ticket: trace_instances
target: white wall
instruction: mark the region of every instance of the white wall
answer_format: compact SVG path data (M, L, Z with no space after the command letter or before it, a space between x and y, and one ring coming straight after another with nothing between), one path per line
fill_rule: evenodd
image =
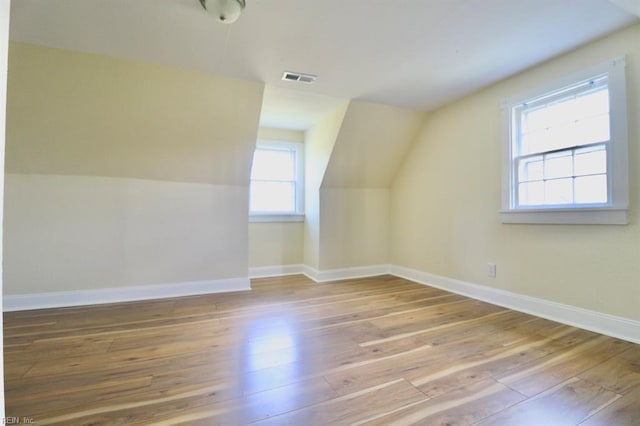
M337 108L326 116L317 124L305 133L305 215L304 238L304 264L316 269L320 268L320 240L321 236L320 209L320 189L324 175L332 153L335 142L349 104L349 102Z
M271 223L249 223L249 267L259 267L289 265L299 265L303 263L304 231L304 222L275 222Z
M23 174L7 174L5 200L5 239L7 246L5 257L6 294L21 294L175 283L242 277L247 276L247 219L235 209L249 208L244 187L124 178Z
M424 112L363 101L351 101L344 116L323 177L320 192L319 270L325 270L371 266L389 263L390 194L389 188L393 178L426 115Z
M366 189L322 188L320 192L321 229L320 252L320 270L324 270L389 264L389 189Z
M5 295L22 294L248 277L248 190L250 166L257 133L263 85L197 72L96 55L84 54L12 42L10 46L7 115L7 143L5 216Z
M369 102L355 100L350 102L335 142L322 182L322 188L389 188L396 173L427 114L421 111Z
M298 143L304 143L305 133L304 131L300 131L288 129L275 128L269 127L260 127L258 130L258 139L264 140L283 141Z
M391 200L391 259L393 263L430 273L597 311L638 320L640 316L640 215L639 207L640 193L640 122L639 118L640 84L640 23L583 47L433 112L427 120L392 185ZM582 69L625 54L627 59L630 183L630 224L626 226L509 225L500 223L498 213L501 202L501 100ZM487 278L487 262L497 263L497 278Z
M4 163L5 149L6 88L7 78L7 69L8 47L9 30L10 0L2 0L0 3L0 162ZM4 374L3 349L0 349L0 387L0 418L5 418L4 391ZM4 174L0 174L0 198L3 198ZM0 292L3 292L2 264L0 261ZM3 323L1 315L0 318L0 341L3 341ZM0 205L0 223L2 223L3 215L3 207ZM2 259L3 248L0 244L0 259ZM0 225L0 241L3 234L3 229ZM0 312L2 312L2 301L0 297Z

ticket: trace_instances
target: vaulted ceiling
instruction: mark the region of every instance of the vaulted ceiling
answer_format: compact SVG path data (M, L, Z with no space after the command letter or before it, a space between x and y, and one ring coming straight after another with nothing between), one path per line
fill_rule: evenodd
M121 57L206 71L242 79L261 81L267 84L262 124L293 129L307 129L320 112L333 108L343 99L356 99L408 108L430 110L529 67L637 21L638 17L606 0L248 0L245 12L235 24L219 24L203 11L198 0L20 0L11 2L11 39L53 47ZM301 85L280 80L284 70L317 74L319 78L315 85Z

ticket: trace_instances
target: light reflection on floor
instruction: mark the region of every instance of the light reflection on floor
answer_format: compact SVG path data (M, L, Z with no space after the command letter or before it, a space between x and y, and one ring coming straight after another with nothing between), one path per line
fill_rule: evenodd
M299 367L302 350L300 343L300 337L292 325L293 321L288 320L286 316L275 316L256 318L246 326L242 342L240 366L241 364L240 378L244 392L253 392L274 387L274 385L291 383L297 381L300 375ZM295 392L284 392L278 394L279 404L286 403L285 399L292 399L296 397Z

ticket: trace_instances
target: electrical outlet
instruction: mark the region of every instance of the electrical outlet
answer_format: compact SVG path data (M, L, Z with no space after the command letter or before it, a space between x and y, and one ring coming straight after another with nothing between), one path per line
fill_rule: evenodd
M487 273L488 277L496 278L496 264L494 263L488 263L487 266Z

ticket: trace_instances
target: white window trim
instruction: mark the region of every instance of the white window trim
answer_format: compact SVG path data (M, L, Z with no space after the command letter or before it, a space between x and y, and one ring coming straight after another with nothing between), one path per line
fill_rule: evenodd
M265 140L261 139L256 142L256 149L261 148L279 148L292 149L296 151L296 208L295 212L269 212L249 211L249 222L254 223L287 222L304 222L304 144L302 143L274 140Z
M249 223L269 223L292 222L304 222L306 216L295 214L250 214L249 219Z
M626 80L625 72L626 62L623 56L589 68L560 79L548 85L521 94L502 102L503 133L502 138L502 207L500 217L502 223L542 224L608 224L623 225L628 223L628 142ZM608 178L611 179L611 198L608 205L595 207L583 206L520 208L514 208L512 155L512 109L531 99L607 72L609 78L611 147L609 157Z

